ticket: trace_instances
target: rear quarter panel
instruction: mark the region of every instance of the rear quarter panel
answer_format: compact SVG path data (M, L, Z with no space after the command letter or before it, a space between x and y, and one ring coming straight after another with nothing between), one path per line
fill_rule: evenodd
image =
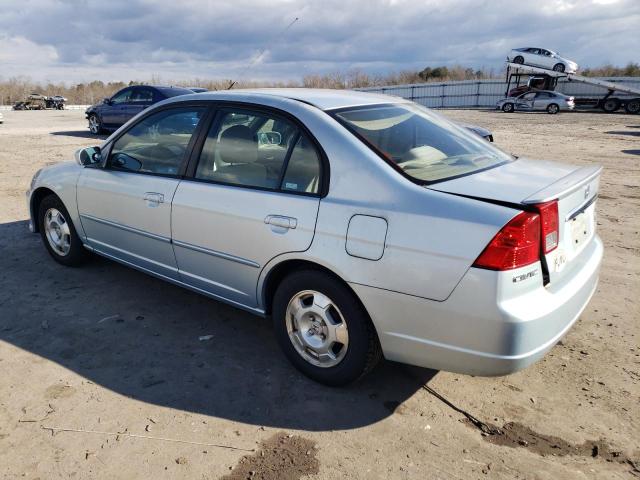
M315 112L295 112L314 134L325 150L330 163L330 185L328 195L321 200L314 238L310 248L302 254L287 254L272 259L264 268L258 288L260 290L269 271L280 262L290 259L304 259L323 265L348 282L366 285L436 300L443 300L447 298L473 262L500 228L519 212L512 209L444 193L432 191L411 182L400 175L332 118L316 109ZM347 234L349 223L354 215L365 215L384 219L388 226L382 257L377 260L355 257L347 252Z

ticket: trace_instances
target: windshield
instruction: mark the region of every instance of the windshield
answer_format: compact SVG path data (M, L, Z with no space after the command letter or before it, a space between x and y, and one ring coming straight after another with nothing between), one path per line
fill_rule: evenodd
M493 167L512 160L511 156L492 146L484 139L464 128L458 126L423 107L412 103L393 104L355 107L337 111L335 115L341 123L358 136L381 156L398 167L405 174L421 183L429 183L471 173Z

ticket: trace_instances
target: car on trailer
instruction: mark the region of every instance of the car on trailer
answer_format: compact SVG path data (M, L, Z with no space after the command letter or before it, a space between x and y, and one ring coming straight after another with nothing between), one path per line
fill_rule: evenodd
M550 91L530 91L515 97L509 97L499 100L496 104L496 109L500 109L507 114L516 111L545 111L550 114L556 114L562 111L569 111L575 109L574 97L568 96L558 92Z
M543 68L559 72L574 73L578 70L578 63L561 56L557 53L547 49L532 47L518 48L512 49L507 56L507 61L513 63L534 66Z

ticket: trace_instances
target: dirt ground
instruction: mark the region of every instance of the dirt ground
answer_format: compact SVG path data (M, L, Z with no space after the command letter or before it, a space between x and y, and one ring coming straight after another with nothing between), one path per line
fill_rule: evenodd
M448 111L445 115L491 128L499 146L515 154L582 164L599 163L605 166L598 204L598 228L606 247L599 289L577 324L543 361L518 374L497 378L479 378L385 363L357 385L333 390L308 381L289 365L276 345L269 322L100 258L81 269L63 268L49 258L38 237L28 232L24 193L34 172L44 165L71 159L75 148L98 143L89 134L80 111L6 112L0 137L0 478L155 479L279 478L434 479L620 479L640 477L640 306L640 116L595 114L507 114L485 111Z

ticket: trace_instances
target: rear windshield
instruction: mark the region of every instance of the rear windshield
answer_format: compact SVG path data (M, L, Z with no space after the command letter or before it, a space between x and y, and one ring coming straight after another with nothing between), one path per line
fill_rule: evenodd
M334 113L339 121L371 148L388 161L396 165L404 174L421 183L430 183L472 173L499 165L512 160L511 156L494 147L488 142L476 134L447 120L439 115L419 105L411 103L393 104L355 107L341 110Z
M188 89L177 87L158 87L158 89L164 96L168 98L188 94L193 94L194 92Z

